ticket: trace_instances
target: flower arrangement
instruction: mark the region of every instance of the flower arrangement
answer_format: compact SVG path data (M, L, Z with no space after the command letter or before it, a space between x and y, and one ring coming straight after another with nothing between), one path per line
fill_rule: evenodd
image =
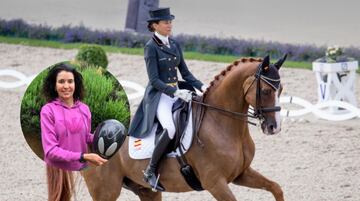
M327 47L325 54L325 57L322 57L316 60L315 62L329 63L333 63L344 62L354 61L354 58L345 56L344 54L344 50L343 48L336 45L332 46Z
M326 51L326 57L328 57L328 58L336 61L338 57L342 56L343 54L343 49L340 47L336 45L334 46L329 46Z

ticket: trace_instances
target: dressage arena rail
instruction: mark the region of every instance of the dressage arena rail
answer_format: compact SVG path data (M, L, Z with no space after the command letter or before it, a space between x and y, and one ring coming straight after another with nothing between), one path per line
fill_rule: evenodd
M301 98L293 96L287 96L279 98L282 105L281 116L286 117L296 117L301 116L312 113L319 118L331 121L342 121L351 119L356 118L360 118L360 109L354 106L349 103L341 101L329 101L313 104ZM21 87L24 85L29 85L36 75L28 76L22 73L15 70L5 69L0 71L0 89L11 89ZM131 90L136 92L130 93L126 93L129 100L140 98L143 96L145 90L144 87L134 82L125 80L121 80L120 83L123 87ZM299 106L303 108L290 110L284 108L284 104L291 104ZM1 76L8 76L17 79L17 81L9 82L1 81ZM341 112L335 113L330 111L329 108L341 108Z
M360 118L360 108L358 108L349 103L341 101L330 101L320 102L314 105L307 101L301 98L293 96L287 96L283 97L280 97L280 104L295 104L304 108L296 110L289 110L282 108L281 112L281 116L286 117L293 117L302 116L309 113L312 113L319 118L331 121L342 121L351 119L356 118ZM331 112L330 108L341 108L338 113Z
M9 89L21 87L24 85L29 85L31 82L37 75L28 76L28 77L22 73L14 70L8 69L4 69L6 70L0 70L0 90L1 88L5 89ZM124 88L128 88L134 90L135 92L130 94L128 93L127 92L127 96L129 100L135 99L143 96L145 88L140 85L134 82L123 80L119 82ZM7 76L12 77L16 79L18 79L18 81L10 82L1 81L1 76Z

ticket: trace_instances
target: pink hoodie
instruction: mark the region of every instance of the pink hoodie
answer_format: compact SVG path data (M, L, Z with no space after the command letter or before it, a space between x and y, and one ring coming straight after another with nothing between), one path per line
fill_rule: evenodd
M79 161L81 153L87 153L87 144L91 144L93 141L93 135L90 133L91 129L91 114L88 106L80 101L76 101L74 105L70 108L58 99L46 104L42 107L40 115L41 129L42 142L44 153L44 159L47 164L66 170L81 170L88 165Z

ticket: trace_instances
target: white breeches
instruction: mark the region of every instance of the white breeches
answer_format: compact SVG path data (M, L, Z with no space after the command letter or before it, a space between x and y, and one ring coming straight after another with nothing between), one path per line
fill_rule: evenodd
M162 92L161 97L157 108L157 112L156 115L160 123L163 127L165 129L167 129L169 137L170 137L172 140L175 134L175 125L173 121L172 114L172 107L175 102L178 98L178 97L171 98L171 97L163 93Z

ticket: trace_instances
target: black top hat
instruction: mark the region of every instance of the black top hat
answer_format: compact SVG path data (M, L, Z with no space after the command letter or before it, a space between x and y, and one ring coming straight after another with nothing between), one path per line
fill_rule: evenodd
M157 8L149 11L150 18L146 21L149 22L161 20L172 20L176 17L175 16L170 14L170 8Z

